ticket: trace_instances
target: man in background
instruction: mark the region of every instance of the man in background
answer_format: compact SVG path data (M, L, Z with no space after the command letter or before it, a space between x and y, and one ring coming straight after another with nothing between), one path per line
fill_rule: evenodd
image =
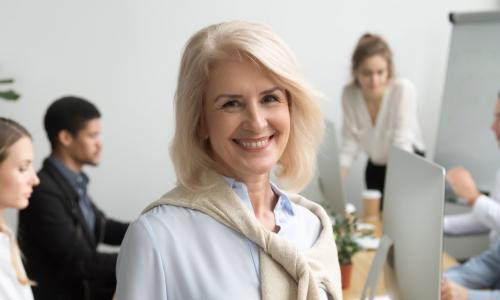
M497 173L494 189L490 197L480 193L470 173L464 167L452 168L447 173L447 180L457 195L466 199L473 209L470 214L454 216L446 216L444 220L444 233L466 233L484 230L490 230L490 249L478 256L472 258L462 265L452 268L444 273L441 294L441 300L468 300L491 299L500 299L500 172ZM491 127L500 146L500 94L499 92L494 112L494 120Z
M457 196L467 200L467 204L472 207L472 212L467 214L445 216L444 221L444 232L447 234L467 234L490 231L490 248L494 250L496 243L500 242L500 169L496 175L495 184L490 197L480 193L470 173L464 167L456 167L447 171L447 181ZM495 135L497 141L500 146L500 91L498 97L494 111L494 120L491 126L491 129Z
M52 103L48 109L44 118L44 125L52 150L50 156L46 158L38 175L42 183L34 189L28 208L19 213L18 235L20 246L25 257L26 270L30 279L37 283L33 288L35 299L44 300L70 299L75 300L108 300L112 298L116 284L115 277L116 253L102 253L97 251L98 244L120 245L129 224L108 219L105 215L93 202L87 191L89 179L82 169L86 165L97 166L100 160L101 146L100 132L101 128L99 110L91 103L78 97L64 97Z

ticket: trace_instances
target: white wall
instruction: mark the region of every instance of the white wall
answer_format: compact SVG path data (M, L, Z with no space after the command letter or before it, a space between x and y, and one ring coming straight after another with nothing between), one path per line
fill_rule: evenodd
M172 101L180 56L184 44L190 35L202 27L215 22L234 19L256 20L266 23L285 39L296 53L310 81L326 96L322 104L326 117L339 125L341 120L339 97L342 85L349 80L349 58L355 43L361 34L367 31L382 34L394 50L397 73L412 80L418 88L420 116L425 140L432 156L443 88L451 26L447 18L449 11L461 11L494 9L499 7L499 1L486 0L410 1L389 0L315 1L201 1L187 0L176 3L156 0L84 1L47 0L30 2L14 1L0 1L0 77L14 77L17 81L14 86L23 96L17 103L0 102L0 115L15 119L25 125L34 135L37 169L49 150L42 124L43 115L50 102L63 95L72 94L82 96L96 103L102 113L104 147L102 163L98 168L86 168L91 178L90 193L101 208L109 214L124 219L134 219L145 206L173 186L175 177L168 154L168 146L174 130L173 125ZM348 192L355 201L360 188L363 163L361 159L350 177Z

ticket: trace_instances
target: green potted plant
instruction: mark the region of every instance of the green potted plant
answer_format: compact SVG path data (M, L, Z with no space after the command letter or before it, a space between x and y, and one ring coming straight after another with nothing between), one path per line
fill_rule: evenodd
M341 269L342 283L342 289L349 288L351 275L352 267L352 258L355 253L361 250L360 246L358 244L353 237L355 218L350 215L343 217L339 215L334 215L335 223L333 229L338 253L338 257Z
M20 96L18 93L11 89L7 90L0 90L0 98L5 100L12 101L16 101ZM11 84L15 81L12 79L0 79L0 84Z

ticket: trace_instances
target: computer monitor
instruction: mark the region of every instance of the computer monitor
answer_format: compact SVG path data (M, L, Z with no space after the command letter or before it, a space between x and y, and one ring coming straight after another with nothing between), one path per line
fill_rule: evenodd
M342 181L338 147L336 131L333 123L327 120L325 122L325 132L324 137L319 149L317 157L317 168L318 170L317 185L324 202L335 212L339 214L344 215L346 211L346 198Z
M391 147L389 155L385 186L383 221L383 237L370 271L362 298L366 295L367 289L373 288L372 294L376 288L379 274L383 265L387 293L391 299L440 299L440 293L442 250L442 224L444 208L445 171L442 167L423 158L395 147Z

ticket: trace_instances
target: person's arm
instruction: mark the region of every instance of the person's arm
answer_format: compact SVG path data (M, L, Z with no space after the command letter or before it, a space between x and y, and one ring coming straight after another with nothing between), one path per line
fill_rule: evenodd
M500 279L500 255L500 243L496 248L487 250L487 251L480 255L472 258L462 265L457 266L450 269L443 275L445 278L471 290L478 289L492 289Z
M481 220L481 223L490 229L497 231L500 231L500 204L491 198L484 195L480 195L475 201L473 207L473 212L477 219Z
M500 231L500 204L494 200L480 193L470 173L464 167L456 167L447 171L446 179L458 197L466 198L469 205L473 206L473 213L476 219L483 225L490 229Z
M349 172L350 167L353 161L357 155L359 151L359 142L355 132L356 127L354 114L352 104L351 102L354 101L351 94L348 90L348 88L344 88L342 95L342 140L340 151L341 174L344 180Z
M167 299L166 275L163 269L163 265L162 258L155 244L155 240L150 229L147 222L144 218L141 218L130 225L121 247L117 265L117 282L116 297L120 300L150 299L165 300ZM172 277L176 274L170 274Z
M441 290L441 300L483 300L500 299L500 290L484 290L468 289L460 285L448 280L443 280Z
M98 240L102 243L115 246L119 246L122 242L128 227L130 223L126 223L107 218L105 214L94 205L94 210L99 218L96 218L96 222L99 222L99 231L98 236L99 236Z
M476 184L471 175L464 167L459 166L447 170L446 176L446 180L453 190L455 194L459 197L466 199L469 205L474 205L474 204L481 194L477 188Z
M468 298L468 290L464 287L451 281L447 280L442 280L441 287L441 300L467 300Z
M392 140L393 145L397 146L409 152L413 152L413 148L416 136L414 124L418 120L417 105L417 96L415 86L409 81L405 80L401 80L394 92L394 97L398 97L395 125Z
M20 215L22 225L21 232L18 232L18 237L22 240L25 236L32 240L26 243L38 249L30 249L30 251L39 251L47 254L47 259L56 259L63 266L65 271L90 282L99 282L108 283L113 286L115 281L115 269L117 254L98 253L95 249L92 249L86 241L81 225L75 222L75 218L64 206L61 200L64 195L55 187L40 186L34 190L30 204L27 209L23 210Z
M452 235L459 235L474 234L485 233L491 230L486 226L477 218L475 214L471 213L465 213L467 214L448 215L444 216L443 226L443 230L445 234Z

